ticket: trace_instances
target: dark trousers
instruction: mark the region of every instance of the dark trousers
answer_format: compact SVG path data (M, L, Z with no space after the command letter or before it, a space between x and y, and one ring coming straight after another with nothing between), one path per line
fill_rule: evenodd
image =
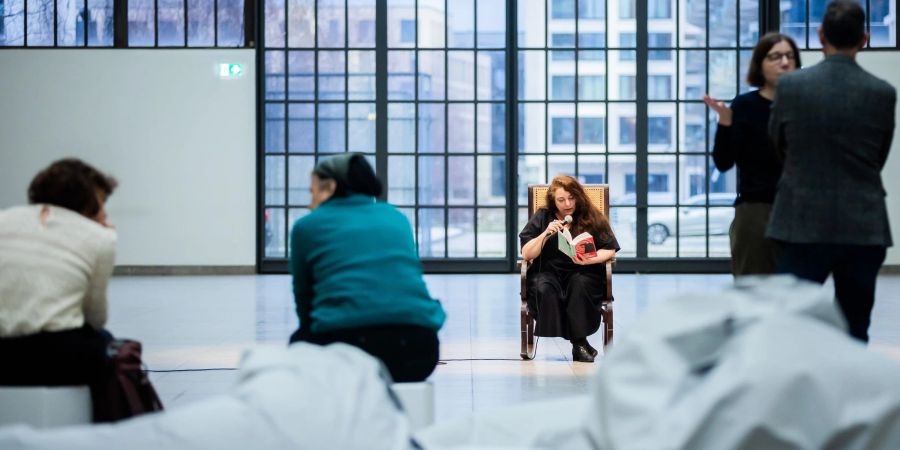
M340 342L357 347L382 361L388 369L394 382L416 382L425 380L434 370L437 364L439 355L439 343L436 331L425 327L409 325L386 325L346 329L320 333L303 333L299 330L291 336L290 342L304 341L315 344L324 345Z
M529 307L536 317L535 336L562 337L571 341L578 341L596 332L601 324L601 305L605 291L605 275L597 272L574 272L561 275L551 272L540 272L529 276Z
M770 274L775 273L778 256L779 246L777 242L765 237L766 228L770 217L772 207L771 203L749 203L745 202L735 206L735 215L729 230L731 249L731 263L733 276L739 276L757 274Z
M81 328L55 332L44 332L20 337L0 338L0 358L3 368L0 372L0 385L62 386L87 384L93 387L104 379L107 364L106 349L111 336L106 331L97 331L86 325Z
M837 301L848 323L850 336L868 343L868 330L870 323L870 317L874 302L877 275L886 255L886 248L881 246L846 245L838 244L809 244L783 243L777 272L792 274L800 278L823 284L830 274L833 274Z

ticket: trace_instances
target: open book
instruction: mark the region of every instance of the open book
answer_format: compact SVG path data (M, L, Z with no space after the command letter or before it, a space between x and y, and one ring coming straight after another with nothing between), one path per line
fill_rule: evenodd
M593 237L587 232L582 233L574 238L567 228L559 232L558 245L560 251L573 258L577 255L580 255L584 258L592 258L598 255L596 249Z

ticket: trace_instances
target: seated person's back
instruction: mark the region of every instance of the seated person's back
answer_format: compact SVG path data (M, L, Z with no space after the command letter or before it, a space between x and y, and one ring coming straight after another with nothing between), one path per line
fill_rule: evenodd
M440 304L429 296L408 219L393 206L375 201L382 186L361 154L344 154L321 161L311 175L312 212L296 222L291 234L290 264L300 327L291 338L291 342L302 340L322 344L342 342L357 346L383 360L396 381L421 381L433 371L438 357L437 331L443 323L445 316Z
M55 162L35 177L28 190L29 204L0 211L0 356L6 368L0 372L0 385L52 385L91 384L93 389L100 382L106 362L106 346L109 336L103 329L107 316L106 288L113 269L116 233L106 222L104 203L116 186L116 181L79 160L69 159Z

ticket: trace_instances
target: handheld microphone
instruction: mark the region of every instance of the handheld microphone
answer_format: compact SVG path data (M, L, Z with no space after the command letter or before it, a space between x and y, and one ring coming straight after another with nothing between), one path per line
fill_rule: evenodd
M571 215L566 215L564 218L564 222L567 224L571 224L573 221L573 219Z

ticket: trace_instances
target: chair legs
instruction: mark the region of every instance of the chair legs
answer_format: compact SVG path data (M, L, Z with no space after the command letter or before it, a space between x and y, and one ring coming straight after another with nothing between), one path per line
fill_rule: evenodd
M521 314L521 346L520 355L523 360L530 360L534 358L536 352L534 330L535 332L535 319L528 313L527 309L523 307Z
M608 346L611 342L613 338L613 305L611 301L603 303L601 316L602 316L603 333L602 338L604 347Z

